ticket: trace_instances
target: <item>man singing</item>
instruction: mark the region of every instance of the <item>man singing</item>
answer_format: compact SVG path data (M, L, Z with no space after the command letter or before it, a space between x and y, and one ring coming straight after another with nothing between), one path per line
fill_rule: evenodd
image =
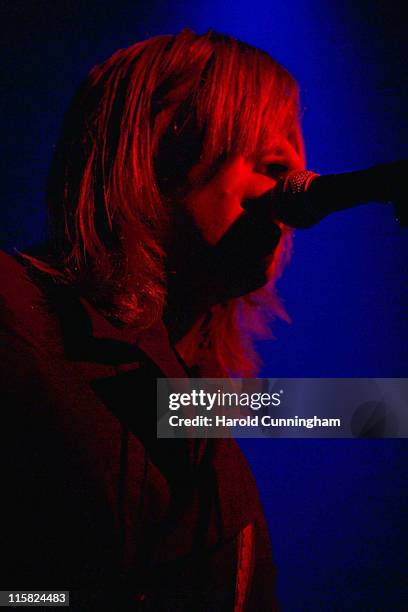
M47 243L13 258L1 255L1 363L4 418L1 467L4 497L1 527L2 581L6 589L71 590L71 608L82 612L107 610L194 611L275 611L274 574L267 529L254 480L244 457L233 440L157 440L155 390L157 377L218 376L252 376L259 365L253 342L267 333L270 315L286 316L274 292L274 283L290 253L290 230L281 223L257 223L257 202L287 171L304 167L296 83L288 72L262 51L224 35L184 31L176 36L159 36L121 50L91 71L69 108L51 169L48 192L49 220Z

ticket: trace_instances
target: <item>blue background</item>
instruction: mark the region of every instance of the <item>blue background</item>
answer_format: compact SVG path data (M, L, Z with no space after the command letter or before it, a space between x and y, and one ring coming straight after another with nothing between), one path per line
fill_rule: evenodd
M26 246L42 234L45 179L64 111L76 88L89 69L117 49L152 35L176 32L188 25L200 33L211 27L266 49L289 69L299 81L302 94L303 123L309 167L320 173L347 171L407 156L407 40L401 4L377 0L287 1L237 0L233 3L217 0L129 2L26 1L1 2L4 42L1 52L3 70L1 101L1 244L4 249ZM324 610L406 610L402 590L406 551L407 444L404 440L245 440L240 441L254 469L269 522L276 563L279 569L278 592L283 611ZM406 377L408 372L407 329L407 232L395 223L392 208L374 204L330 217L313 229L297 232L293 260L278 285L293 324L274 322L275 340L261 344L265 365L262 375L272 377L317 376Z

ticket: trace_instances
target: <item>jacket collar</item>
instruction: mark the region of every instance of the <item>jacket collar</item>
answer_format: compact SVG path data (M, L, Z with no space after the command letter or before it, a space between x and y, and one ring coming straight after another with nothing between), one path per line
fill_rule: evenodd
M140 331L131 326L127 326L119 327L114 325L107 319L89 302L85 298L81 297L80 302L87 316L90 327L91 337L96 340L114 342L116 345L118 342L140 350L146 355L159 367L165 377L174 378L184 378L188 375L182 364L180 359L171 345L166 327L161 320L147 330Z

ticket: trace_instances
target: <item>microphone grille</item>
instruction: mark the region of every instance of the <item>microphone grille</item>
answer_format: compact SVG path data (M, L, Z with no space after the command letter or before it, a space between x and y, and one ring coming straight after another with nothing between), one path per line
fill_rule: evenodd
M311 182L320 175L308 170L295 170L288 173L285 177L283 187L283 192L290 195L294 195L299 193L303 193L307 191Z

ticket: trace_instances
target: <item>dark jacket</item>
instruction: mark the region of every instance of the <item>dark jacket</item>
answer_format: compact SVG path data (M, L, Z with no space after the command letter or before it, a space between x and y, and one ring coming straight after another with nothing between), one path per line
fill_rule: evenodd
M87 302L68 289L32 280L23 264L3 253L0 257L1 469L2 494L0 533L1 589L71 590L71 608L82 612L107 610L202 611L276 610L273 589L274 570L271 562L268 535L255 484L246 460L234 440L156 440L156 377L186 377L186 373L169 342L164 324L138 334L130 328L116 328Z

